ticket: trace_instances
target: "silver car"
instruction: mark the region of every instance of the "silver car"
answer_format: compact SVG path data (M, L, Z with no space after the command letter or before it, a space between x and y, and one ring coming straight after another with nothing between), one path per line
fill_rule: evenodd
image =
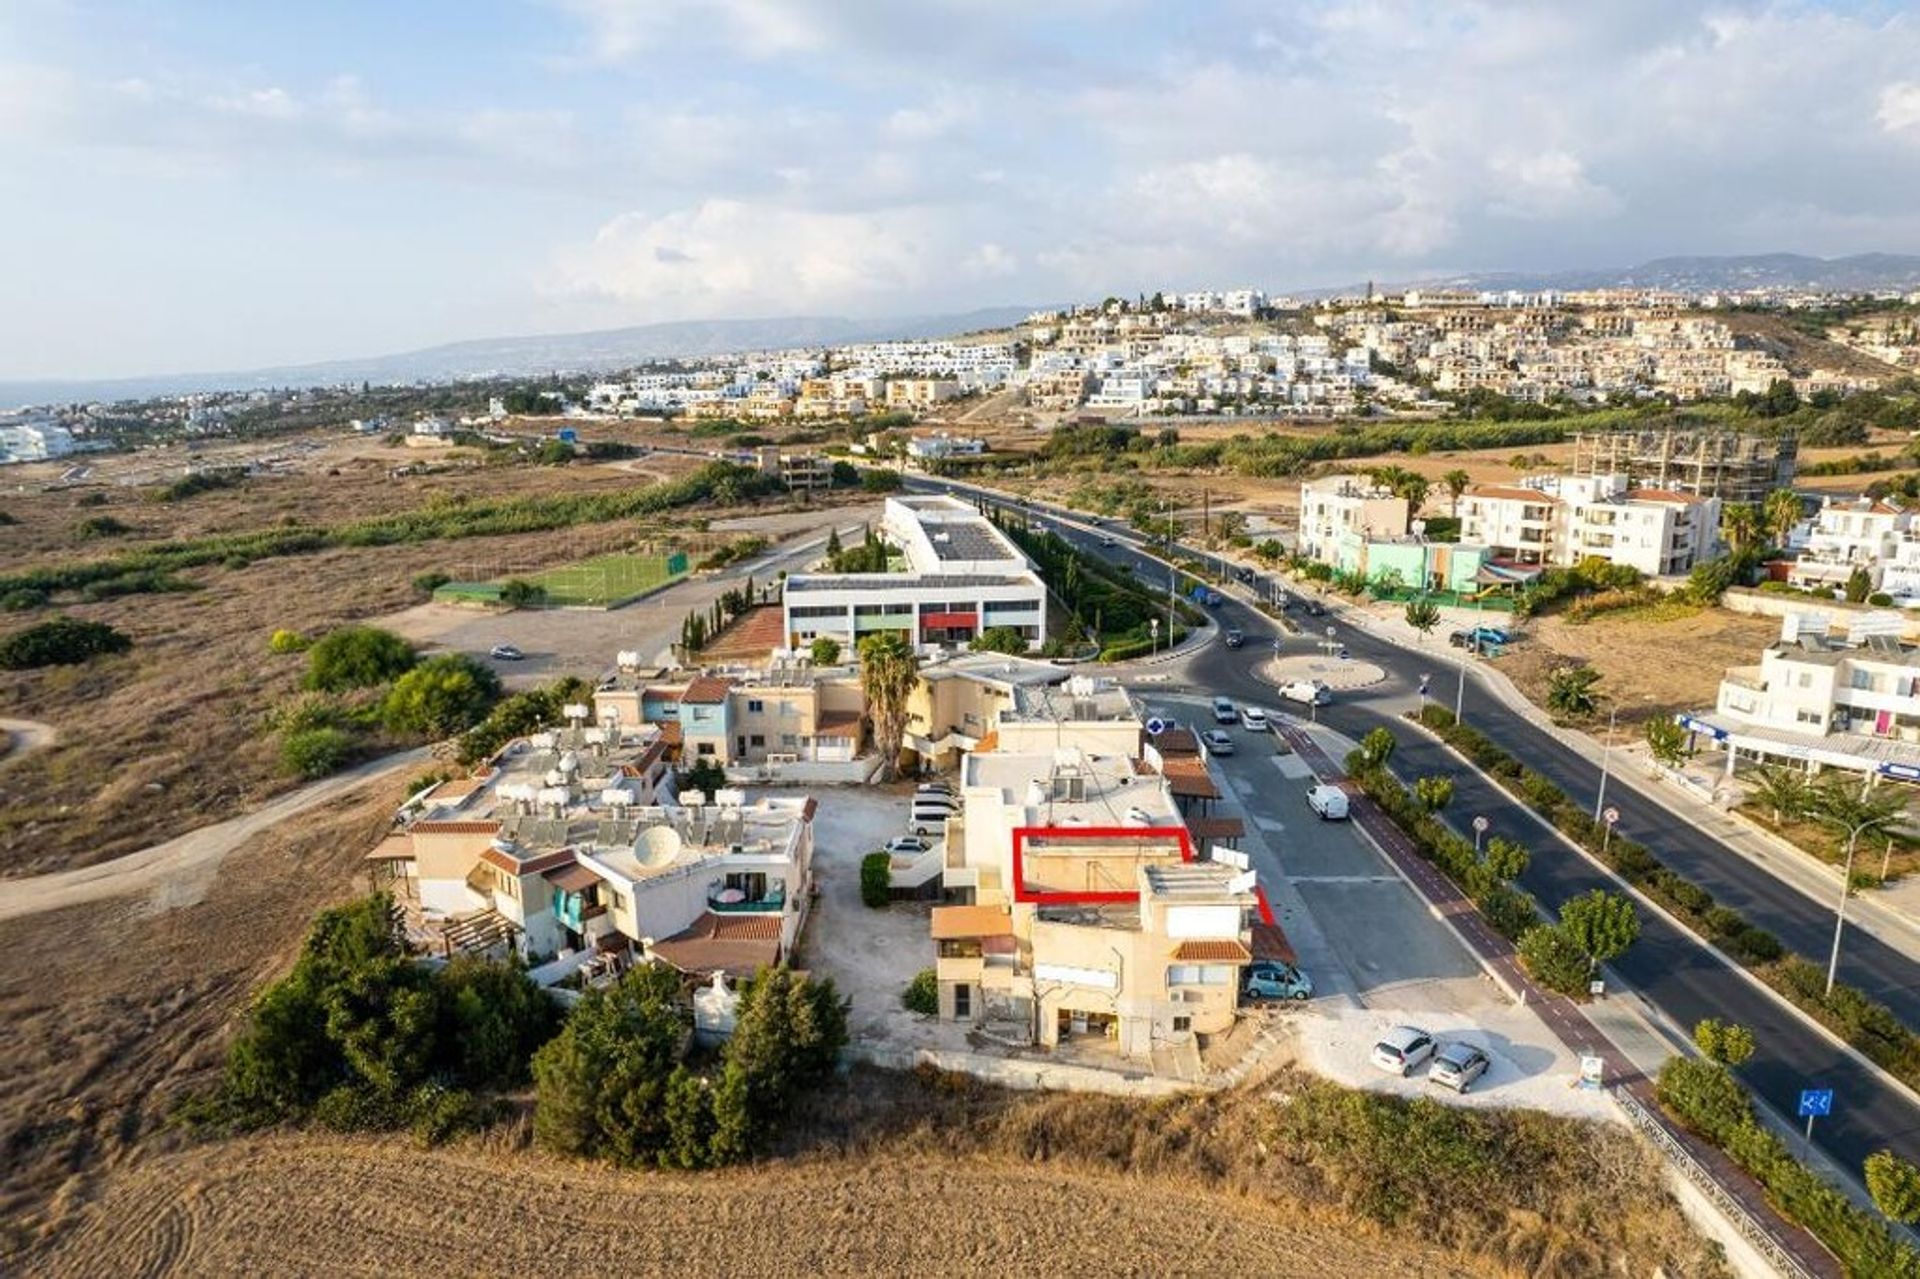
M1431 1082L1450 1088L1460 1094L1465 1094L1470 1088L1490 1067L1490 1059L1484 1051L1473 1045L1458 1041L1452 1041L1442 1045L1433 1057L1428 1076Z

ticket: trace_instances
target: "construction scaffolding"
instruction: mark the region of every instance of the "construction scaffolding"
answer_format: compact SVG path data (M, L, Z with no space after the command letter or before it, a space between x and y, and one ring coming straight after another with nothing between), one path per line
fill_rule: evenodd
M1797 464L1797 442L1789 431L1776 436L1758 436L1709 427L1668 427L1575 434L1574 472L1578 475L1626 474L1635 485L1717 497L1729 503L1759 503L1773 490L1790 486Z

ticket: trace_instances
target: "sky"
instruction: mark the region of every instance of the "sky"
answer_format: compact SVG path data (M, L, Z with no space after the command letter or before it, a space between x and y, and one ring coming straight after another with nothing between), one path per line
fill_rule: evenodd
M1869 3L1510 0L1189 0L330 0L326 5L190 0L3 0L0 25L0 380L223 370L387 353L453 340L693 319L795 315L896 316L1203 287L1303 288L1481 270L1617 266L1688 253L1920 251L1920 7Z

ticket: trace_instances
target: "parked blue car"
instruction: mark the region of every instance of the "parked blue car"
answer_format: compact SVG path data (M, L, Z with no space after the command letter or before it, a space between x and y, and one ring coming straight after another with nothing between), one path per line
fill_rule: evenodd
M1312 998L1313 988L1311 980L1304 972L1290 965L1274 961L1255 961L1247 967L1242 985L1243 994L1251 998L1302 1001Z

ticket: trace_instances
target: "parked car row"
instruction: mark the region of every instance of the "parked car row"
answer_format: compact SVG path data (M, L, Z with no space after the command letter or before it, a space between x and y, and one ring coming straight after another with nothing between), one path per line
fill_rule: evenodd
M959 812L960 802L951 785L942 780L917 785L910 811L910 829L913 836L930 837L942 834L947 820Z
M1464 1094L1490 1069L1490 1059L1485 1051L1474 1045L1458 1040L1442 1043L1429 1033L1413 1026L1395 1026L1373 1046L1370 1062L1379 1069L1404 1077L1409 1076L1423 1064L1430 1062L1428 1081Z

